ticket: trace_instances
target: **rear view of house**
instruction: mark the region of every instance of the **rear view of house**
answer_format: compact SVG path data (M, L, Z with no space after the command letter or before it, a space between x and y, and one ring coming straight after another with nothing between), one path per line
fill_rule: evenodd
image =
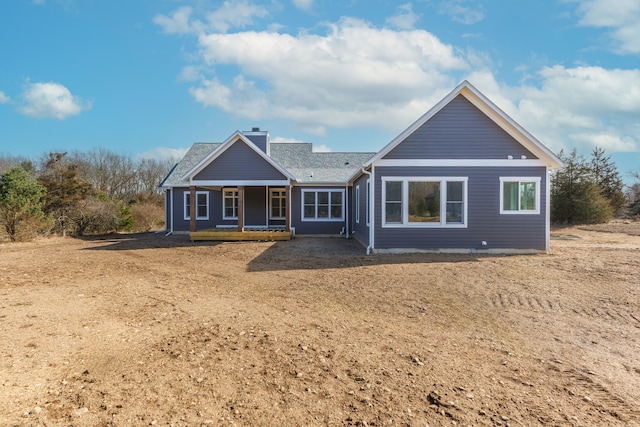
M465 81L380 151L368 153L315 153L307 143L271 143L268 132L255 128L247 132L236 131L223 143L195 144L164 180L168 232L189 232L194 239L205 230L233 229L240 236L254 230L280 230L279 236L302 235L340 235L357 239L371 252L429 251L440 252L543 252L549 250L549 180L551 172L563 166L560 159L490 101L469 83Z

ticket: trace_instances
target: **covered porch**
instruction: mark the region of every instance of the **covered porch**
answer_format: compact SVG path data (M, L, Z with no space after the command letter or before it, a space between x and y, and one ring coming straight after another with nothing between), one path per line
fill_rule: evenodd
M222 210L223 223L216 222L215 227L197 229L197 203L190 203L189 208L190 213L189 232L190 240L195 241L264 241L289 240L293 234L290 222L291 214L291 186L288 181L285 185L281 182L268 185L240 185L234 183L220 188L223 203ZM190 200L196 200L197 195L196 186L191 185L190 190Z

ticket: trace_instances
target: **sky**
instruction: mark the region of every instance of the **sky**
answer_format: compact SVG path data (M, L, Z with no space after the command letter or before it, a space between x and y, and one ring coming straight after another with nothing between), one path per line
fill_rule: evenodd
M468 81L554 152L576 150L587 157L597 145L611 155L626 182L633 182L629 173L640 169L640 0L341 0L1 0L0 5L0 155L36 158L49 152L86 151L99 147L140 158L180 157L193 142L222 142L236 130L267 129L273 142L311 142L318 151L378 151L464 80Z

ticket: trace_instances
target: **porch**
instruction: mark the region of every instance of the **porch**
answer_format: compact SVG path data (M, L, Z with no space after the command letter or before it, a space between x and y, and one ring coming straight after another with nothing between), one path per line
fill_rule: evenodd
M292 236L292 231L284 228L246 228L240 232L237 228L216 228L207 230L193 231L189 233L191 241L281 241L290 240Z

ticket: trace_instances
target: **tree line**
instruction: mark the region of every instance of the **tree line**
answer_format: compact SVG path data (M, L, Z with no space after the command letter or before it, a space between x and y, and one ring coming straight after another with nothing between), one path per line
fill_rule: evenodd
M605 150L597 147L590 154L589 159L579 154L575 149L568 153L561 151L559 156L565 164L565 168L555 172L551 180L551 221L560 224L590 224L607 222L615 216L631 217L640 215L640 182L635 183L626 189L620 174L610 155L606 155ZM633 176L640 181L640 172L636 172Z
M176 159L161 160L149 159L138 160L100 147L87 152L49 153L36 161L18 157L0 157L0 224L10 240L25 240L39 234L44 235L55 233L62 235L82 236L88 234L103 234L118 231L145 231L160 228L164 225L163 197L159 185L174 164ZM560 224L579 224L607 222L615 216L640 216L640 171L633 175L638 181L626 189L615 164L603 149L595 148L587 159L575 150L568 153L560 152L559 156L565 163L565 168L556 172L551 178L551 221Z
M0 223L10 240L27 240L39 234L44 235L54 233L62 235L82 236L89 234L103 234L119 231L145 231L160 228L164 225L163 197L159 184L174 164L174 159L163 160L149 159L135 160L131 157L102 148L84 152L78 151L70 153L48 153L36 161L18 157L0 157Z

